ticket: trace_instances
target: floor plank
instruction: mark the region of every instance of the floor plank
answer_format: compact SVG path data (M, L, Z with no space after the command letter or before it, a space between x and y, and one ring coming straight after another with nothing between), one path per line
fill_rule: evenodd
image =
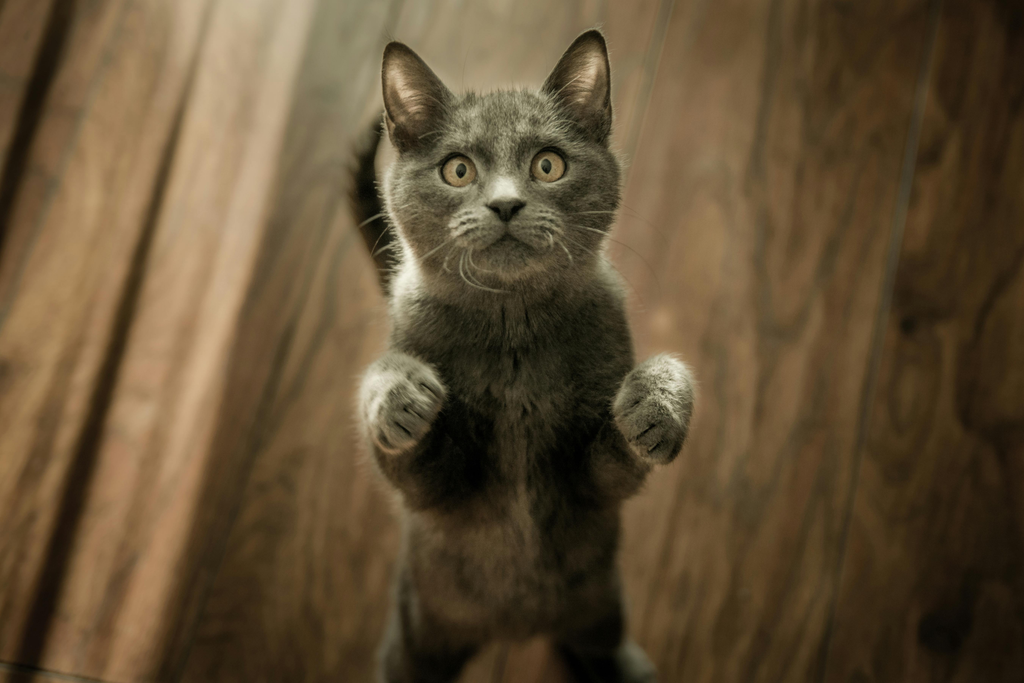
M99 683L94 680L77 677L32 670L31 669L0 664L0 683Z
M50 628L44 666L112 681L152 680L165 672L170 614L175 614L192 544L209 530L196 524L206 476L234 478L236 473L220 468L212 444L226 376L224 368L237 332L237 321L250 283L268 209L267 191L274 179L291 97L312 16L311 0L225 0L212 5L177 137L166 170L166 182L153 218L152 243L147 253L130 332L126 338L102 433L97 436L94 473L56 611L61 616ZM157 8L165 21L169 10L183 11L182 3L163 3Z
M1006 682L1024 680L1024 229L1024 5L989 1L947 0L943 7L912 194L863 459L828 668L827 681Z
M605 11L585 3L541 4L405 3L393 16L382 4L322 4L304 71L309 93L300 95L283 159L282 183L260 267L265 276L249 298L247 316L277 359L263 381L259 426L241 458L253 458L253 470L220 571L208 599L184 677L187 681L370 680L374 653L386 614L392 561L397 547L397 532L387 496L355 448L351 402L354 378L381 348L385 324L375 278L344 206L338 203L339 178L350 157L351 135L379 109L379 56L387 34L410 43L454 87L492 87L503 82L539 83L577 33L594 24L605 21L615 61L617 144L624 150L641 119L659 42L655 27L668 11L664 2L613 3ZM549 667L545 649L495 647L473 664L466 680L496 680L505 671L528 667L541 673ZM247 367L267 349L238 349L238 362ZM508 40L509 23L536 39L517 45ZM270 321L287 321L275 329Z
M53 0L14 0L0 5L0 168L6 168L8 154L18 126L21 121L25 98L36 70L47 32Z
M347 213L344 191L354 132L374 115L372 92L378 87L379 68L374 57L381 48L386 30L393 28L399 3L319 3L296 88L266 234L242 317L226 385L225 408L214 443L216 450L236 463L244 485L257 455L267 448L298 398L309 395L311 412L292 417L305 420L310 433L296 432L286 459L336 456L330 446L306 453L323 436L335 436L340 423L333 418L341 402L322 391L349 379L343 367L338 376L321 368L310 377L311 363L324 345L335 354L338 344L360 343L359 335L346 335L346 329L365 327L366 310L358 304L375 299L376 283L371 279L352 295L354 318L344 318L339 332L335 330L334 306L340 278L368 272L364 263L344 257L351 240L357 238L350 224L337 222ZM205 610L183 680L251 680L254 675L273 680L291 680L290 668L264 668L264 657L271 661L289 647L302 647L303 638L286 634L282 642L260 639L264 613L273 614L281 605L304 610L302 603L287 604L302 593L305 581L291 573L287 553L293 552L295 514L303 501L292 500L294 472L284 463L286 480L273 486L266 497L250 483L237 526L245 525L247 534L235 554L244 564L234 567L230 553ZM211 508L210 522L221 521L219 544L205 550L214 570L224 553L223 543L235 517L241 493L208 486L205 497L221 504ZM311 497L303 521L337 528L338 522ZM198 609L209 592L209 576L197 576L192 596ZM196 632L189 620L182 620L182 641L190 644ZM340 556L339 571L359 560L346 555ZM334 599L339 616L354 607ZM250 498L259 503L256 517L249 516ZM301 661L288 661L285 666L301 666ZM312 626L329 630L330 622Z
M838 576L842 535L852 498L859 417L897 204L897 190L933 13L925 0L861 3L732 1L678 3L673 14L616 236L640 254L621 253L620 266L638 292L633 321L641 357L664 349L678 352L694 366L700 385L692 441L676 464L652 474L646 491L627 508L623 561L635 632L667 681L819 681Z
M170 16L179 18L178 33L167 36L162 22L168 15L150 3L138 3L129 11L121 0L97 1L71 17L60 63L48 92L7 222L0 259L0 470L0 659L35 664L41 655L46 624L53 612L53 597L63 577L89 459L81 456L95 415L91 412L107 363L119 309L165 147L171 137L176 108L185 87L190 46L195 46L198 32L194 2L179 2ZM6 3L4 17L21 3Z
M18 175L8 210L0 205L0 660L34 663L87 678L0 669L0 683L67 680L225 682L370 680L398 539L391 499L355 446L351 397L358 373L381 349L386 327L375 277L342 200L353 137L379 110L379 54L388 36L408 41L456 88L539 82L578 31L602 23L609 38L614 71L615 145L628 162L628 184L611 254L633 289L631 315L641 355L672 349L692 363L702 384L692 443L627 509L622 559L634 635L658 662L663 681L1020 681L1024 676L1024 271L1024 7L996 0L758 0L528 1L90 0L74 6ZM0 156L9 145L48 30L50 1L0 0ZM467 670L462 683L554 683L569 680L545 641L490 646Z

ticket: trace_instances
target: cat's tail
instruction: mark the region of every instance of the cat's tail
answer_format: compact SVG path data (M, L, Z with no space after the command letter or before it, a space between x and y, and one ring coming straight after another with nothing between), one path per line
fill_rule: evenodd
M349 194L350 206L359 230L375 263L382 288L387 291L391 276L397 263L397 246L386 217L378 190L376 179L375 159L382 133L382 117L378 117L356 140L354 152L354 162L350 169L352 177L351 189Z

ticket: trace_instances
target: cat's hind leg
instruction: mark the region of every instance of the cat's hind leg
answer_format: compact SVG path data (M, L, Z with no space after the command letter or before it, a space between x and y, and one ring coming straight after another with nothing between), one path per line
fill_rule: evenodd
M656 683L657 677L655 667L641 648L632 640L626 639L610 652L584 652L564 643L558 647L570 672L579 683Z
M378 680L382 683L452 683L457 680L464 666L479 648L480 644L432 619L420 609L413 590L406 582L400 580L393 604L386 631L378 653Z
M556 644L568 668L578 683L656 683L657 677L655 667L641 648L626 636L624 619L621 603L616 595L614 605L602 616L588 624L561 635Z

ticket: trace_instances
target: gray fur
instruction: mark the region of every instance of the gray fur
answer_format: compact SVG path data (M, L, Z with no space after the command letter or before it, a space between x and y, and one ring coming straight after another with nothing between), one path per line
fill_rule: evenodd
M403 545L393 613L381 653L381 681L454 681L465 662L486 640L548 634L557 640L577 674L602 681L654 681L653 666L626 636L616 560L622 501L637 491L653 466L671 461L683 446L693 405L693 382L687 366L668 355L657 356L635 367L621 284L602 252L619 202L620 166L607 144L611 115L607 59L603 37L591 30L572 44L542 90L453 95L409 48L392 42L384 54L384 84L387 129L400 155L387 174L384 195L398 263L388 295L392 328L387 352L366 371L359 399L363 433L382 475L400 493L403 505ZM542 149L555 149L567 160L565 176L549 184L531 178L530 161ZM468 187L456 188L443 181L439 168L454 153L472 158L479 175ZM511 219L487 205L506 201L523 205Z

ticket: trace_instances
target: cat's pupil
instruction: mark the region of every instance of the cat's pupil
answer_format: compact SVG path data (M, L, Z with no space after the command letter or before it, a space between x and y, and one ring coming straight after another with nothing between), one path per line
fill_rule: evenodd
M545 174L550 173L552 166L550 159L542 159L540 166L542 170Z
M461 163L456 166L455 172L458 178L463 178L467 171L467 166L463 163Z

